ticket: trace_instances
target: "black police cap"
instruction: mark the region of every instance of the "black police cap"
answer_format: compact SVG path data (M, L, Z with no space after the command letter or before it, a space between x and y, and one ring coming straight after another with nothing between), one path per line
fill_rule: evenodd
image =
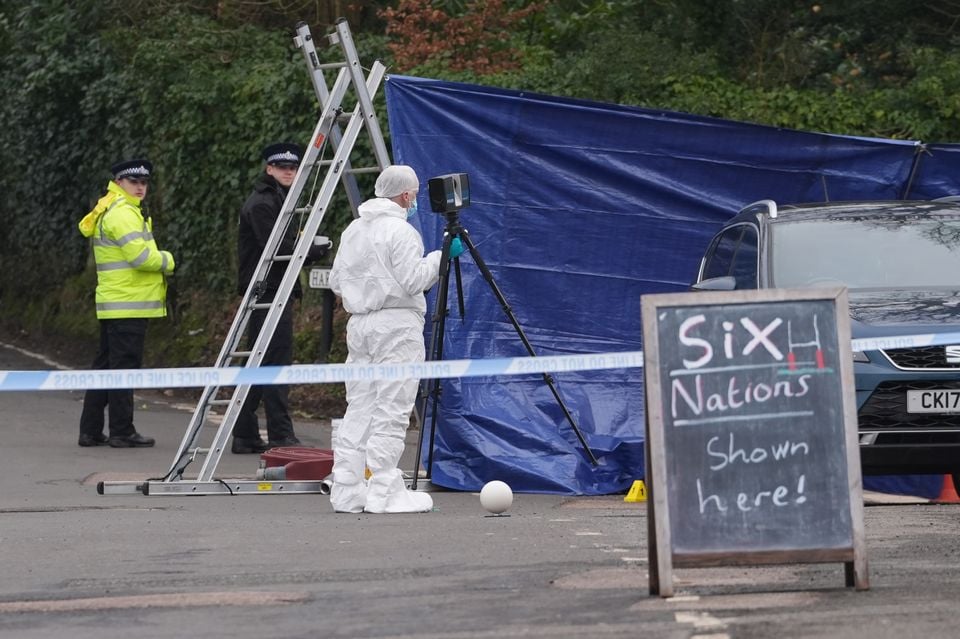
M145 159L132 159L115 163L110 168L115 180L126 178L149 179L153 168L152 163Z
M265 147L262 153L263 158L267 164L282 166L297 166L299 165L303 155L302 147L297 144L284 142L272 144Z

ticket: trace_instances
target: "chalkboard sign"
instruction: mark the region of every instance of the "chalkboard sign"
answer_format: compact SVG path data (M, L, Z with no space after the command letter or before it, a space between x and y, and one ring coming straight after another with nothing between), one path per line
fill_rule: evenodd
M846 289L824 290L781 290L686 293L642 297L647 428L651 593L672 597L672 567L836 561L845 563L847 585L868 588L863 539L862 497Z

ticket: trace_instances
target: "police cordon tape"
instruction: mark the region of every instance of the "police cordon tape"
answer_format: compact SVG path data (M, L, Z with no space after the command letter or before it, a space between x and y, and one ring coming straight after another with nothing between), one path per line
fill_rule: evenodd
M644 364L642 350L628 352L535 357L470 360L445 360L407 363L357 364L334 364L271 366L251 368L224 367L90 370L62 371L0 371L0 391L108 389L121 388L162 388L215 386L334 383L359 380L394 380L418 378L427 379L512 375L536 373L640 367Z
M254 385L340 383L347 381L364 380L434 379L616 369L643 367L643 351L625 351L606 353L468 360L445 360L407 363L359 364L324 364L256 367L208 367L51 371L0 371L0 391L69 390L131 388L161 388ZM940 333L855 339L850 343L854 351L920 347L960 343L960 333Z

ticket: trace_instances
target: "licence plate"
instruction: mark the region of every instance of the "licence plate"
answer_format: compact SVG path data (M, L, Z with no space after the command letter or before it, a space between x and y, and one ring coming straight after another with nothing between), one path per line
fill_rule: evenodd
M329 281L331 269L323 268L312 268L309 273L309 288L318 288L329 289Z
M907 413L960 413L960 390L908 390L907 395Z

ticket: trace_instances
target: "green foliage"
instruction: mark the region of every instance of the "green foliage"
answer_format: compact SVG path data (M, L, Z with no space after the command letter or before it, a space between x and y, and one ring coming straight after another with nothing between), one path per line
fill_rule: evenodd
M264 144L274 140L305 140L312 129L316 102L291 51L290 41L275 33L265 33L249 27L224 29L199 16L173 14L157 19L126 54L132 62L125 70L127 85L134 87L145 131L149 132L146 143L156 166L156 187L147 198L161 219L157 236L177 257L177 280L215 290L230 290L236 277L231 265L237 212L262 164L259 153ZM117 42L118 48L130 43Z
M90 170L112 150L102 140L102 123L89 121L96 118L85 98L85 87L112 73L110 61L103 56L99 41L85 37L91 31L95 31L101 5L93 1L73 2L50 0L3 10L0 14L1 39L6 45L0 66L0 82L8 89L0 108L0 163L6 169L0 177L0 212L5 223L0 256L1 290L27 292L49 290L82 265L85 254L75 226L92 196L89 184ZM42 255L42 267L34 259Z
M145 356L151 365L209 365L219 350L240 301L235 293L237 213L262 167L261 148L269 142L288 139L307 144L320 112L300 51L295 49L290 33L260 27L171 0L152 2L37 0L0 11L0 81L11 89L0 107L0 157L7 170L0 177L0 297L5 331L28 328L29 335L53 345L80 347L80 362L91 359L99 332L92 302L96 279L87 242L77 231L77 223L104 191L114 160L143 155L154 161L155 173L144 208L153 217L158 245L173 252L178 264L168 301L173 314L168 320L152 323ZM337 195L321 232L336 238L351 216L344 196ZM383 36L359 39L360 59L369 60L386 50ZM312 26L321 58L338 59L340 49L326 46L327 25ZM352 158L355 165L371 165L369 144L362 138ZM298 336L298 358L313 362L310 339ZM342 402L342 390L329 388L318 393ZM297 331L304 336L312 334L305 325Z
M177 280L183 285L221 291L230 289L235 276L232 261L236 214L262 164L258 153L267 142L288 139L304 142L310 137L319 110L300 55L287 35L246 26L226 28L201 15L175 11L159 15L136 31L136 37L124 26L105 21L107 3L45 0L0 15L2 40L12 42L0 68L4 85L18 87L0 107L0 150L6 167L30 167L0 175L4 220L4 288L29 291L45 290L82 268L88 249L75 224L107 186L109 165L118 158L145 155L155 163L155 177L144 206L153 215L158 243L174 252L178 262ZM44 254L43 268L26 258Z
M438 59L417 67L413 73L573 97L681 111L783 127L855 135L944 141L959 140L957 68L960 61L948 28L935 29L942 17L930 1L918 13L916 3L897 1L883 4L860 2L796 5L775 0L727 0L714 3L680 0L653 3L630 0L594 2L568 0L552 6L539 20L540 36L521 49L522 69L484 76L447 70ZM574 10L563 13L557 5Z

